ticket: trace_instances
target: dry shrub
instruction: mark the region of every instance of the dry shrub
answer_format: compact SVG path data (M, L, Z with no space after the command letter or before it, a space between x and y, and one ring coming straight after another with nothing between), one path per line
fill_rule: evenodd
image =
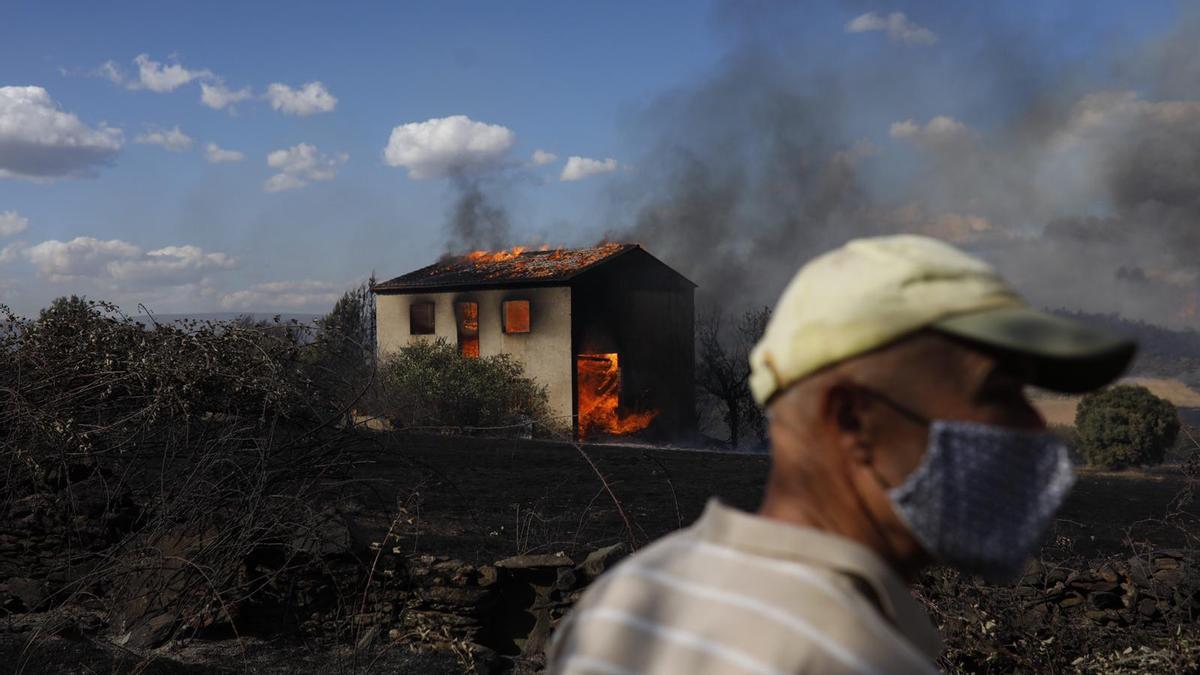
M153 646L175 635L252 629L252 608L289 595L285 573L306 563L327 527L314 505L329 502L343 454L357 437L345 426L344 387L331 396L327 383L337 379L309 354L313 340L302 325L195 322L144 326L121 314L114 306L74 298L58 300L35 320L3 313L0 340L0 453L4 497L0 535L3 581L19 578L24 598L8 601L8 611L52 610L69 606L90 608L97 623L131 646Z

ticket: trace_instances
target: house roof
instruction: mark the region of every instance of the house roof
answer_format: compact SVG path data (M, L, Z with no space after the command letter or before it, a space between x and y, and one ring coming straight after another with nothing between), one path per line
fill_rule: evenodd
M507 251L493 252L478 251L462 256L445 258L433 264L398 277L376 284L372 289L377 292L406 292L468 287L489 287L564 282L630 251L642 249L636 244L606 243L597 246L573 249L529 250L519 247Z

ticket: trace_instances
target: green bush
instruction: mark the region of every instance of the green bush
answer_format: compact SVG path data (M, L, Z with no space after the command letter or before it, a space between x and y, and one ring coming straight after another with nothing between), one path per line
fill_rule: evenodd
M1130 466L1162 463L1166 450L1173 446L1180 428L1178 415L1173 403L1156 396L1143 386L1118 385L1087 395L1079 402L1075 422L1079 446L1091 465L1107 468L1121 468Z
M447 427L484 429L499 433L521 433L532 420L538 434L549 435L565 430L565 425L551 417L546 389L524 374L522 366L506 354L477 358L461 356L455 347L443 339L419 342L406 346L386 358L380 368L380 406L384 416L397 428L428 429Z

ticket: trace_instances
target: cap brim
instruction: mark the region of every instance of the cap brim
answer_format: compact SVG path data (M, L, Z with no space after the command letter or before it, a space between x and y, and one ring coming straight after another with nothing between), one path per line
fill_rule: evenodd
M1031 384L1046 389L1067 393L1080 393L1101 387L1117 379L1127 368L1136 351L1136 344L1132 340L1090 327L1082 323L1023 307L988 310L953 316L933 324L931 328L986 346L1027 356L1033 360L1034 370Z

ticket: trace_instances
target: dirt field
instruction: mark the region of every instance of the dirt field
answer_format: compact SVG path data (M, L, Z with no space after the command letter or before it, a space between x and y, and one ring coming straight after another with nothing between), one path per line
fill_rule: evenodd
M1181 409L1181 415L1190 420L1196 416L1196 411L1200 411L1200 393L1179 380L1167 378L1134 377L1122 380L1121 384L1127 384L1144 386L1157 396L1167 399ZM1047 392L1035 391L1030 398L1049 424L1055 426L1073 426L1077 406L1081 397L1057 395Z
M639 546L696 519L711 495L744 509L757 507L769 464L766 456L614 446L584 446L587 457L570 444L515 440L399 436L381 435L377 453L362 458L358 474L369 486L378 506L393 505L404 509L399 526L406 543L415 552L449 555L480 563L515 554L564 551L570 554L622 541ZM1162 547L1183 545L1179 532L1151 522L1162 517L1187 483L1179 472L1166 469L1151 473L1082 471L1077 487L1060 514L1057 534L1071 537L1071 549L1055 548L1055 555L1097 556L1128 551L1127 539L1147 539ZM1200 514L1200 501L1194 499L1178 507Z

